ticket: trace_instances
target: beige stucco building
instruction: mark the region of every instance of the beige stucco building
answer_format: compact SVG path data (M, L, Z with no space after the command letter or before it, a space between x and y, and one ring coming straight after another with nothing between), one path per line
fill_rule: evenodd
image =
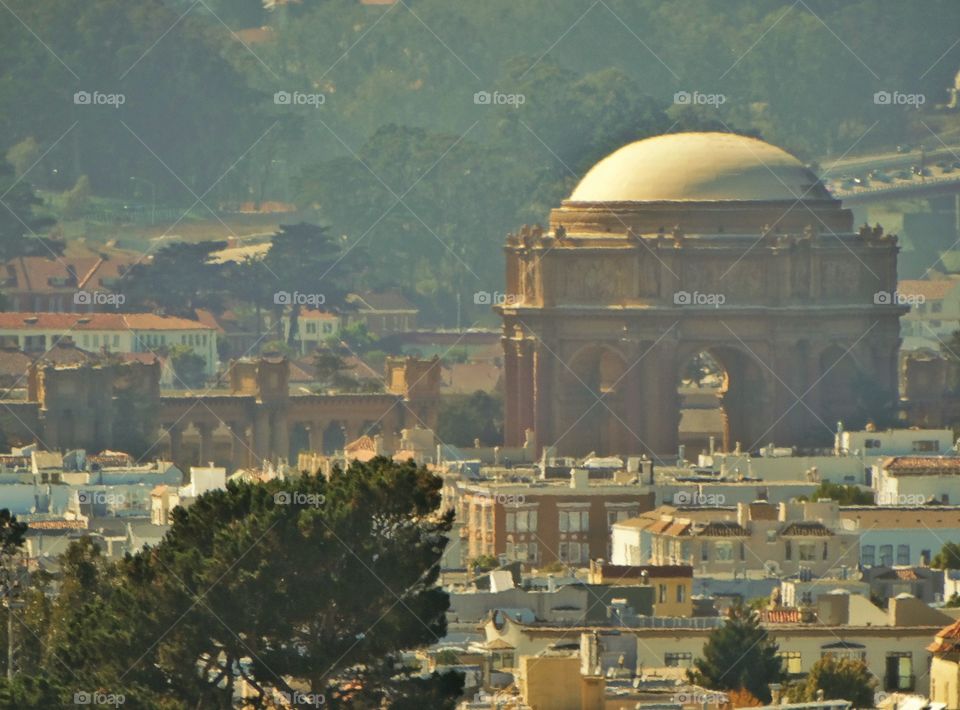
M859 536L841 525L836 501L773 504L759 501L751 503L741 503L734 509L709 509L662 507L636 518L615 524L612 530L612 563L617 564L691 565L699 576L759 573L769 575L795 575L803 569L818 577L830 574L837 576L842 566L856 568L859 560Z

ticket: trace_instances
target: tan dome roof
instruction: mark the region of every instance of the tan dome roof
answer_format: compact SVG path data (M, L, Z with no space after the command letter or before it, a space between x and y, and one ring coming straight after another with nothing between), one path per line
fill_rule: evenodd
M723 201L766 201L831 199L830 195L814 174L798 160L783 150L758 139L727 133L708 132L667 134L635 142L621 148L595 164L573 191L569 200L575 202Z

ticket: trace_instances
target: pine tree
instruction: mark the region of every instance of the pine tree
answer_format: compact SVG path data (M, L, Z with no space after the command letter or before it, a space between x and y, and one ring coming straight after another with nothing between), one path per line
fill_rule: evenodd
M689 672L690 680L711 689L735 691L745 689L765 703L770 702L771 696L768 685L782 680L783 672L777 645L770 640L765 629L760 625L758 617L754 611L740 604L731 609L726 623L711 634L703 650L703 657L694 661L695 670Z

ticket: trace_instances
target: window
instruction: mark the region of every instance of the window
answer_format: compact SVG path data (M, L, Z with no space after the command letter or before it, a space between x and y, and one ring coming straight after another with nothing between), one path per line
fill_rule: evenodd
M746 557L745 543L740 541L739 546L739 557L740 561L745 561Z
M676 600L679 604L685 602L686 594L686 590L684 584L678 584L676 587Z
M798 559L801 561L813 561L816 557L815 543L798 543Z
M313 322L306 322L306 334L317 334L317 323Z
M886 658L886 670L883 689L891 691L913 691L915 682L912 667L912 654L908 652L888 652Z
M897 565L910 565L910 545L901 544L897 546Z
M515 512L516 528L516 532L535 532L537 529L537 510L520 510Z
M667 599L667 584L658 584L658 603L666 603Z
M803 674L801 653L798 651L784 651L777 654L780 659L786 673L790 675L799 675Z
M792 544L790 540L785 540L785 560L792 560Z
M322 331L324 334L328 334L333 332L333 325L330 323L324 323L322 326Z
M582 545L577 542L561 542L559 546L559 559L563 562L579 563L583 561L582 555L588 551L586 544Z
M891 566L893 562L893 545L881 545L879 549L880 559L880 566Z
M705 541L701 544L701 560L705 562L710 560L709 552L709 543Z
M866 449L881 448L881 441L878 439L865 439L864 445Z
M912 448L913 452L939 452L939 442L936 440L919 440L912 443Z
M516 532L516 512L507 512L505 516L505 532Z
M589 530L589 513L585 510L580 511L576 510L561 510L559 514L559 528L561 532L585 532Z
M664 654L664 665L667 667L673 667L690 666L692 663L692 653L688 652L668 652Z

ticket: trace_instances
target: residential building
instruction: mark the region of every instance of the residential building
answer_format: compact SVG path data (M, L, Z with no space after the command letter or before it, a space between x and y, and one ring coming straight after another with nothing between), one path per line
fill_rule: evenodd
M298 317L296 340L301 354L310 353L322 344L329 338L335 338L339 336L340 330L340 317L334 314L315 309L302 309ZM286 314L281 318L285 341L289 339L290 323L290 316Z
M686 471L686 476L701 482L713 477L728 482L744 479L770 484L774 482L803 482L817 484L823 481L847 485L869 485L872 466L884 457L907 455L942 455L951 451L954 444L953 432L949 429L926 429L910 428L879 430L873 427L860 431L846 431L841 428L836 432L833 451L798 456L792 448L769 445L762 448L755 454L748 452L711 452L699 455L696 471ZM740 502L728 499L728 503Z
M541 480L531 469L529 478L524 478L517 469L501 469L500 480L466 481L449 476L444 490L446 504L454 509L463 525L461 533L467 558L491 555L538 565L560 562L576 567L586 567L591 559L609 559L610 527L615 522L636 516L653 507L654 495L647 487L637 484L635 474L627 474L618 478L590 478L586 469L572 470L569 480Z
M909 596L891 599L886 613L874 607L874 619L886 622L861 625L843 609L846 595L834 595L839 597L836 610L824 608L824 612L837 613L836 619L852 618L849 622L819 619L814 614L808 622L793 615L784 623L762 622L791 675L807 674L817 661L826 656L862 660L880 679L879 690L928 692L930 678L924 671L928 664L930 638L951 621L950 617ZM599 666L601 674L616 673L619 667L635 672L644 669L669 667L690 668L695 658L702 657L704 646L713 630L723 619L704 617L671 620L667 623L615 624L584 626L545 623L504 616L496 620L490 619L483 625L487 643L501 642L511 648L516 658L540 653L552 646L581 638L581 654L588 645L583 642L585 636L597 639L600 648L609 650L596 656L593 668Z
M80 314L60 313L0 312L0 345L17 347L28 353L44 353L50 350L63 338L68 337L81 349L96 352L102 350L118 354L149 353L157 349L179 346L186 346L203 359L207 375L215 374L218 362L216 330L197 321L171 316L162 316L149 313L98 313Z
M860 564L865 567L880 566L927 566L943 545L945 540L960 540L960 506L929 505L925 506L843 506L840 510L840 517L845 528L860 535Z
M861 455L868 458L879 457L917 455L942 455L951 451L955 443L952 429L921 429L915 428L879 430L869 428L863 431L841 431L836 434L835 449L839 455Z
M347 316L349 324L360 323L365 325L368 332L379 337L416 330L419 309L397 290L390 290L380 292L368 291L349 294L346 299L348 306Z
M907 298L911 304L910 311L901 318L901 334L904 340L904 348L911 349L925 347L940 350L942 341L948 341L954 331L960 329L960 279L952 277L934 279L900 280L896 289L900 295Z
M938 703L946 710L957 710L960 706L960 621L956 621L937 632L935 639L927 648L932 656L929 673L930 677L930 685L929 698L934 703Z
M685 565L651 565L625 566L609 564L602 560L591 560L589 581L594 584L613 584L621 586L634 586L649 587L653 592L653 614L660 617L693 617L693 568Z
M120 279L133 264L134 260L102 255L92 255L83 257L23 256L5 262L2 285L7 307L13 311L62 313L104 311L115 311L117 306L116 300L104 298L112 293Z
M878 505L920 505L932 501L945 504L960 502L960 456L894 456L882 460L873 466L873 486L876 492L876 501Z
M870 592L878 598L885 599L892 598L904 593L909 594L929 604L938 603L944 601L944 571L923 567L898 566L894 567L875 566L863 569L863 580L869 584Z
M770 504L764 500L747 504L741 503L734 509L662 506L633 520L616 523L612 527L612 563L617 564L692 565L699 576L726 575L757 575L774 576L799 574L802 569L818 577L831 573L842 565L856 567L859 558L858 535L843 529L840 522L838 504L834 501Z

